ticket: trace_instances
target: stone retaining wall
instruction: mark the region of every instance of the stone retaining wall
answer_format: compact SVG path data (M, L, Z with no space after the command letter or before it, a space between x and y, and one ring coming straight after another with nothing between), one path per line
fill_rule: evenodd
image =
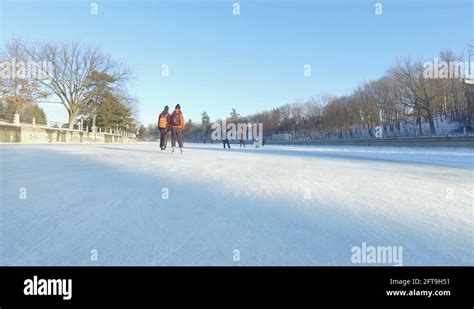
M5 143L132 143L136 142L136 138L134 135L126 136L118 134L90 132L60 128L53 128L44 126L28 125L24 124L18 125L2 123L4 124L0 124L0 142Z

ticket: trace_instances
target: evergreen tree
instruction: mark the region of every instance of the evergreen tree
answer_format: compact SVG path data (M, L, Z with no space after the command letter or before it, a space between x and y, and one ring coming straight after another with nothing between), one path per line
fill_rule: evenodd
M46 125L47 123L47 119L45 114L43 110L38 105L34 104L27 104L20 112L20 120L23 122L27 123L31 123L34 117L35 119L35 123L39 125Z
M232 121L236 121L240 115L241 114L237 113L236 109L232 108L232 110L230 114L230 120Z
M135 125L130 108L121 102L120 98L112 93L108 92L105 96L103 101L97 109L97 114L96 125L106 130L113 129L119 129L125 131L132 131Z
M148 128L147 128L142 124L139 128L138 132L137 139L141 141L147 141L149 138L149 132Z

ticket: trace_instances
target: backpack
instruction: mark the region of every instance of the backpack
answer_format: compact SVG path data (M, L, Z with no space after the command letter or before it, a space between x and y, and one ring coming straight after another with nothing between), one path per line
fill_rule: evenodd
M167 126L167 117L162 115L160 115L159 122L159 128L166 128Z
M181 113L178 113L174 112L171 116L171 125L177 127L181 125Z

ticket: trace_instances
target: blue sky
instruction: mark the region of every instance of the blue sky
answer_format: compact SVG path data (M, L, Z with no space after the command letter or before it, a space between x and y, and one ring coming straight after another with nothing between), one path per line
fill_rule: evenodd
M462 51L473 38L473 5L471 0L405 0L395 1L381 0L383 15L375 15L375 1L304 1L300 0L270 1L220 1L214 0L196 1L43 1L0 0L0 42L16 35L26 40L79 40L85 44L98 46L105 52L128 65L134 72L135 78L130 91L140 99L140 115L138 120L146 124L154 121L164 105L181 104L185 117L199 122L201 111L207 111L213 120L227 116L232 108L245 115L268 109L298 100L303 100L319 93L342 95L351 92L359 83L379 78L396 58L408 56L425 59L435 57L444 49L451 49L457 53ZM66 121L66 112L61 105L43 104L49 120ZM98 3L98 15L90 15L90 2ZM312 76L306 78L303 73L305 64L311 65ZM170 70L168 78L161 75L162 65L168 65ZM234 2L240 3L240 15L232 15Z

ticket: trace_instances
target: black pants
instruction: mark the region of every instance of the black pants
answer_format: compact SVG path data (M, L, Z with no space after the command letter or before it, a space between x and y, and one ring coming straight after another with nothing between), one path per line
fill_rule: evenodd
M225 144L227 144L227 148L228 146L230 150L229 140L228 139L224 139L223 138L222 143L224 146L224 150L225 148Z
M229 141L230 140L227 139L223 140L223 144L224 150L226 147L226 143L227 145L230 150L230 146Z
M240 142L240 148L242 148L242 145L245 149L245 144L244 140L241 139Z
M176 143L177 140L180 148L184 147L183 146L182 135L182 130L183 129L179 128L172 127L171 129L172 147L175 147Z
M163 150L165 150L167 145L167 141L168 133L166 128L160 128L160 148Z

